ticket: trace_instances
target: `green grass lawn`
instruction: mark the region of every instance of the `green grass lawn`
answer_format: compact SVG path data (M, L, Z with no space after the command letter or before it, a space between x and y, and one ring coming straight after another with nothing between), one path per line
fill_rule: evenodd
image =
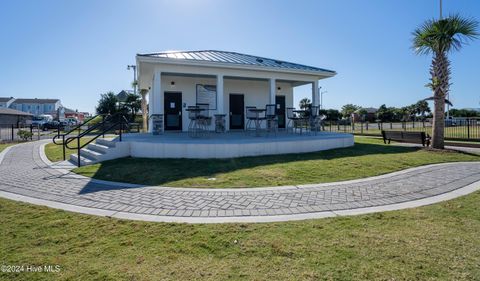
M359 216L279 223L195 225L137 222L83 215L0 199L0 234L2 238L0 245L0 260L3 265L61 265L60 273L0 273L0 280L480 280L480 192L454 200L420 208Z
M76 173L99 179L151 185L194 187L211 187L215 188L232 187L250 187L290 185L327 182L363 178L427 164L458 161L480 161L480 157L456 152L442 152L416 148L391 145L384 145L382 140L373 138L355 137L355 147L312 153L239 158L222 160L182 159L162 159L128 158L114 160L75 169Z
M63 161L63 150L62 145L57 145L53 143L48 143L45 147L45 153L48 159L53 162L62 161ZM70 149L66 148L66 159L68 160L70 155L73 154L77 153L77 149ZM83 144L90 140L90 138L86 138L86 137L81 139L81 144ZM77 145L78 144L72 142L70 145L72 147L76 147Z

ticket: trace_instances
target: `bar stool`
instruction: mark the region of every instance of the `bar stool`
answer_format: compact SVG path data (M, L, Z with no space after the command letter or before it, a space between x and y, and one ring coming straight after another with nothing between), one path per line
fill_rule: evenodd
M267 132L274 132L276 136L278 129L278 118L276 112L276 104L267 104L266 107L266 113L265 115L267 124Z
M255 123L257 115L257 114L249 109L256 109L256 107L254 106L247 106L245 107L246 111L246 116L247 122L245 128L247 135L248 133L248 131L252 130L251 126L253 123L255 127L254 121ZM255 129L255 128L256 127L252 128Z

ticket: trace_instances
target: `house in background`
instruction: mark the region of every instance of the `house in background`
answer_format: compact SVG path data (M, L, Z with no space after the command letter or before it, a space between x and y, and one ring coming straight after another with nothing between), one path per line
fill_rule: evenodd
M0 126L13 126L17 127L21 125L26 125L31 124L31 123L33 116L32 114L21 111L8 108L6 108L2 106L1 108L0 106Z
M46 114L46 115L50 115L55 118L57 118L59 114L59 109L62 107L60 99L39 99L35 98L31 99L20 98L15 100L10 104L9 108L29 113L35 116Z
M70 109L68 108L64 108L64 112L65 118L74 118L79 122L84 122L85 118L89 118L89 114L85 112L80 112L77 110Z
M375 121L377 118L376 114L378 110L379 109L375 108L369 107L371 108L361 108L357 110L352 114L353 122L375 122Z
M11 104L15 99L12 97L0 97L0 108L9 108L9 107Z

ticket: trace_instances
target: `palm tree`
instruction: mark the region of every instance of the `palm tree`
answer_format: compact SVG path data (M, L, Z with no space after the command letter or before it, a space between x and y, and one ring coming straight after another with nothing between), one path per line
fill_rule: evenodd
M477 38L478 34L476 30L478 26L478 22L472 19L467 19L463 18L458 15L453 15L446 18L437 20L428 20L425 22L413 32L413 47L416 53L427 55L433 53L433 58L431 63L430 72L431 76L429 86L433 90L434 105L432 143L432 148L444 149L444 129L445 99L448 95L450 83L450 62L446 54L452 51L458 51L467 41Z
M422 118L423 121L425 118L425 113L430 113L431 111L430 106L429 108L428 102L424 100L419 100L415 105L416 112L415 113L420 115Z
M311 106L311 102L310 99L306 98L302 98L304 99L300 100L299 105L300 109L305 110L306 110Z

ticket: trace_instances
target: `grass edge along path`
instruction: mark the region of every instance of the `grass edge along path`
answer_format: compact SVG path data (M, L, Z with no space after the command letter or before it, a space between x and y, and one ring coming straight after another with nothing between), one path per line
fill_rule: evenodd
M332 182L356 179L380 175L413 167L438 163L465 161L480 161L480 156L450 151L434 151L420 148L385 145L382 140L374 138L356 137L354 147L329 150L311 153L252 157L228 159L167 159L125 158L108 161L74 169L74 172L85 176L103 180L150 185L157 185L177 187L193 187L224 188L247 187L277 186Z
M0 143L0 152L1 152L8 147L14 145L18 143Z

